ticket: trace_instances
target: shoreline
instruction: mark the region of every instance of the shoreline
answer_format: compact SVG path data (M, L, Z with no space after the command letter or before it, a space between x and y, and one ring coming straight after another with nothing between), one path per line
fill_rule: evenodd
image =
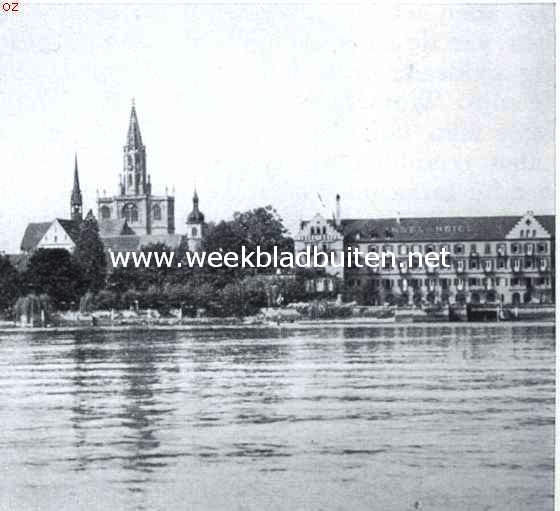
M328 327L341 328L345 327L356 328L396 328L411 327L432 328L455 327L497 327L534 326L555 327L555 321L547 320L519 321L501 321L437 322L390 322L368 321L356 319L348 320L313 320L298 322L288 322L277 324L203 324L148 325L144 324L130 325L79 325L32 327L20 327L16 326L8 327L0 326L0 334L9 333L43 333L47 332L60 333L78 331L105 332L148 331L203 331L240 330L313 330Z

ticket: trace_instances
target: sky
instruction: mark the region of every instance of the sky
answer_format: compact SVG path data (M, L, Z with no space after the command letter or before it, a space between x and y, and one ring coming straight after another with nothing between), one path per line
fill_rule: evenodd
M233 213L272 203L293 232L300 220L319 212L332 216L335 195L340 192L343 218L520 214L530 210L541 214L554 212L554 6L537 4L444 6L222 5L66 5L22 3L18 15L0 15L0 162L2 177L0 207L0 251L17 252L26 223L68 217L74 156L77 151L85 211L95 207L96 193L116 194L131 103L134 97L155 195L175 190L177 232L183 233L195 185L207 220L229 219Z

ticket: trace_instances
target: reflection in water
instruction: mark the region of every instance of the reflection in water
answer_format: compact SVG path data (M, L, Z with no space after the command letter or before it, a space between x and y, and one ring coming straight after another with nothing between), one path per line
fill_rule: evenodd
M552 509L552 467L554 392L554 330L547 326L469 325L399 325L374 328L320 328L310 331L282 330L215 331L199 333L156 331L45 333L0 335L0 455L0 509L356 509L407 510L422 500L423 509Z

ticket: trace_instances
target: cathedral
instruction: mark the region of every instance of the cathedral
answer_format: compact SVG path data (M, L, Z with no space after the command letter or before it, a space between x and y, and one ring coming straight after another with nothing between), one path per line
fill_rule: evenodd
M146 148L143 143L135 107L133 103L131 110L126 142L123 148L123 170L119 177L118 194L112 197L99 197L97 201L99 221L104 224L108 220L125 220L138 236L165 234L175 234L174 208L176 199L170 195L157 196L152 194L151 176L147 173L146 154Z
M113 196L97 196L97 208L100 236L107 250L120 251L128 251L139 250L142 246L153 243L163 243L173 248L183 245L192 251L199 251L206 227L204 214L199 210L199 199L196 189L192 198L193 206L186 219L186 234L175 233L175 196L167 194L167 187L165 195L153 195L151 177L147 170L146 148L143 143L134 101L131 109L126 141L123 150L123 169L119 176L117 194ZM30 223L25 231L21 246L22 252L29 253L39 248L64 248L70 251L74 249L83 215L82 193L80 188L77 155L74 162L74 181L70 203L70 219L56 219L48 222Z

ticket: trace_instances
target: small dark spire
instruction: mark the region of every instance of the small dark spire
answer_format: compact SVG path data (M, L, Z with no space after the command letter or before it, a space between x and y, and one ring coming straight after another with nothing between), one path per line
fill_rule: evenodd
M72 205L77 205L82 206L82 197L79 180L78 167L77 158L77 154L75 154L74 176L73 191L72 189L71 201Z
M75 154L74 176L74 180L72 192L71 197L71 217L73 221L81 222L82 218L82 195L79 182L78 166L77 161L77 154Z

